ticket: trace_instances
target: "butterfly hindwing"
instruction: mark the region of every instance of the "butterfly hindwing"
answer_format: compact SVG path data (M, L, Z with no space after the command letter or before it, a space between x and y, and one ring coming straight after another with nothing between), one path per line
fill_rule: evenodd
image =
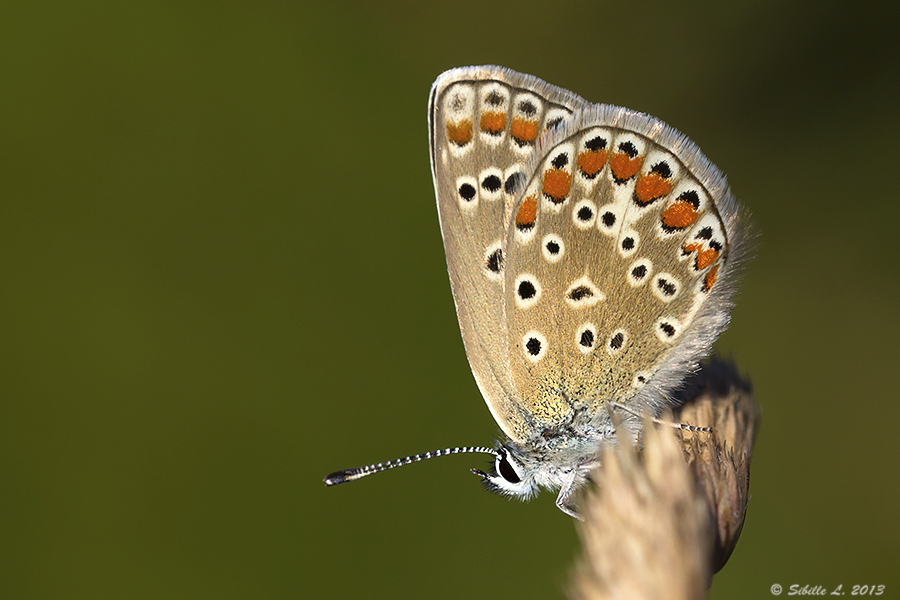
M506 237L506 315L508 363L517 399L536 432L559 431L604 417L606 401L655 407L705 353L727 324L732 286L723 284L742 254L741 217L722 176L688 139L655 118L618 107L596 104L548 138L530 166L533 173L509 214Z

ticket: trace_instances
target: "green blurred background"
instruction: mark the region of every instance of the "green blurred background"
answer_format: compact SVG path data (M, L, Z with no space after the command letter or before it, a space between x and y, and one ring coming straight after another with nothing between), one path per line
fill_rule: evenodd
M451 445L489 444L497 431L468 370L453 310L428 168L426 101L432 79L451 66L497 63L539 76L593 100L620 104L654 114L690 135L722 169L757 221L761 244L746 276L731 328L718 345L753 381L765 416L753 464L752 499L742 540L712 587L713 598L766 598L772 584L885 584L887 597L898 595L900 551L897 365L900 253L897 249L900 67L896 3L577 3L460 1L441 6L424 3L139 2L5 3L0 10L0 311L0 429L0 595L4 598L560 598L578 546L573 521L554 508L552 493L524 506L489 495L467 471L484 457L454 456L328 490L320 480L329 471Z

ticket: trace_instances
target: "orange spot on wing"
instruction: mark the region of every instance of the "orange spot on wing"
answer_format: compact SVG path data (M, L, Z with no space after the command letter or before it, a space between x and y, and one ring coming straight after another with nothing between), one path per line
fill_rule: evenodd
M472 138L472 121L467 119L456 123L447 122L447 135L449 140L458 146L464 146L470 142Z
M484 112L481 116L480 126L482 131L495 135L500 133L506 127L506 114L499 112Z
M715 262L720 255L720 251L714 248L703 248L703 244L698 242L693 242L682 247L685 253L697 252L695 260L695 270L701 270L707 268ZM715 279L715 272L718 268L717 264L710 272L713 282Z
M698 219L698 214L693 205L688 202L681 200L677 200L662 212L661 219L664 227L668 229L683 229L694 223Z
M719 267L719 265L716 265L708 272L705 278L703 288L704 291L708 291L714 284L716 280Z
M579 168L583 174L590 178L594 177L603 167L607 161L608 155L608 150L592 151L588 150L579 154L577 161Z
M568 194L571 186L571 176L568 172L559 169L551 168L544 172L542 183L542 192L557 204L563 202Z
M719 251L712 248L699 251L696 258L696 268L700 270L704 269L712 264L719 256ZM716 279L714 275L712 279Z
M535 121L531 121L519 118L513 118L511 125L511 135L518 141L522 143L529 143L534 141L537 137L539 130L539 124Z
M515 223L518 229L525 230L529 229L534 226L537 212L537 199L533 196L529 196L522 202L516 215Z
M673 184L669 181L657 173L651 172L639 178L635 186L634 197L639 205L645 206L667 194L672 190Z
M609 161L615 179L620 182L627 181L636 175L640 169L643 161L643 157L639 156L632 159L625 153L615 153Z

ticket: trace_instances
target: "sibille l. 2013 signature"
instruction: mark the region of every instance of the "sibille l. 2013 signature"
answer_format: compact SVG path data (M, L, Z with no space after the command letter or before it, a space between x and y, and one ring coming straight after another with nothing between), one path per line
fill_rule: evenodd
M885 589L885 585L872 584L853 584L849 590L845 590L843 584L839 584L834 588L830 588L820 585L809 585L793 584L788 587L787 596L824 596L828 595L839 596L843 596L848 594L852 596L879 596L883 595ZM770 590L773 595L780 595L784 591L781 585L776 583L771 586Z

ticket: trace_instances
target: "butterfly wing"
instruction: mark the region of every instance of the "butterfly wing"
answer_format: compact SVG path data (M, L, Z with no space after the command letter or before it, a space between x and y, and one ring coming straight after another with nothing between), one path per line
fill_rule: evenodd
M429 104L430 157L442 234L457 314L468 359L478 385L496 421L511 439L521 439L525 434L520 404L515 399L508 360L504 292L505 246L504 223L517 195L527 177L526 165L530 164L542 134L571 120L573 113L588 104L580 97L528 75L520 74L501 67L484 66L454 69L441 75L432 86Z
M735 268L745 251L743 214L721 175L692 142L656 118L618 107L595 104L548 138L529 168L533 174L510 212L506 235L506 325L508 329L508 362L516 395L539 437L585 428L605 416L604 403L611 400L637 407L657 407L707 351L728 324Z

